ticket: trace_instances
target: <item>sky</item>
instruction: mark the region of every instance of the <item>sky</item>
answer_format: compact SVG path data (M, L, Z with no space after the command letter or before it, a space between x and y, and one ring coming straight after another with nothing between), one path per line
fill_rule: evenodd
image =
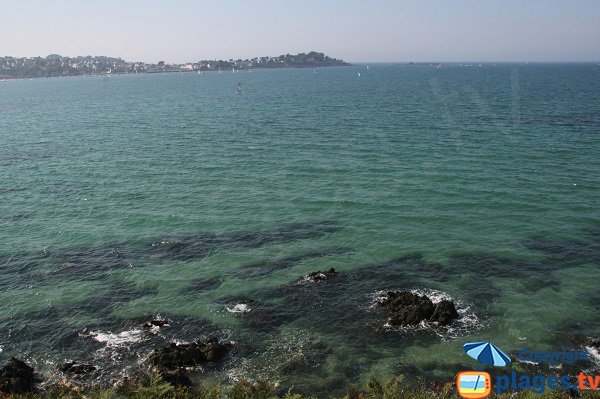
M0 56L93 55L115 56L131 61L184 63L207 59L247 58L313 51L317 51L352 62L465 61L525 61L532 62L555 61L600 61L600 0L296 0L169 0L0 0Z

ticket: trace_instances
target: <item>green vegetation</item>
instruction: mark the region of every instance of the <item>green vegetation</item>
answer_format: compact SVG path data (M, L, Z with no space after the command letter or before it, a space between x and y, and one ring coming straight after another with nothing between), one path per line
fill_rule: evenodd
M140 62L129 62L119 58L101 56L65 57L54 54L43 57L20 58L12 57L0 57L0 79L34 78L43 77L120 74L139 73L174 72L209 71L240 69L273 68L311 68L333 66L346 66L350 64L314 51L307 53L301 53L294 55L287 54L276 57L259 57L251 59L225 60L204 60L193 63L177 64L167 64L162 60L156 64Z
M26 399L44 398L53 399L148 399L152 398L169 399L310 399L310 396L290 390L286 392L277 394L274 386L265 382L252 383L245 381L241 381L230 387L215 386L207 389L175 387L161 379L158 375L147 375L135 383L127 383L114 388L101 388L81 389L67 384L50 386L45 392L19 395L7 395L3 398ZM372 377L363 388L349 387L342 399L452 399L459 398L452 384L448 384L434 388L429 388L422 384L410 385L405 383L404 379L401 375L384 383ZM500 395L493 394L488 398L495 399L564 399L574 397L585 399L600 398L600 391L587 391L581 392L574 396L568 392L547 390L542 394L536 394L531 391L507 392Z

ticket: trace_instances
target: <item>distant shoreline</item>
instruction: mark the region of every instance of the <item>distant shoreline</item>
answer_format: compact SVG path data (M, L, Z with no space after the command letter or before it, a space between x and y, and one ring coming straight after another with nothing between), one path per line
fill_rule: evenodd
M307 53L301 53L294 55L287 54L274 57L257 57L250 59L226 60L204 60L192 63L176 64L166 64L163 60L157 63L129 62L119 58L102 56L68 57L52 54L45 57L18 58L12 57L0 57L0 79L5 80L50 77L81 76L104 76L128 74L181 72L200 72L238 70L296 68L316 68L336 66L351 66L350 63L314 51Z

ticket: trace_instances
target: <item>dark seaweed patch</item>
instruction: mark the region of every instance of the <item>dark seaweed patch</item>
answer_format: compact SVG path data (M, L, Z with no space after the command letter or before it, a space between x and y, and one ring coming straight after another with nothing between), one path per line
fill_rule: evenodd
M566 262L577 262L589 260L595 260L600 258L600 245L574 240L560 240L540 238L531 238L522 242L523 245L530 250L538 252L550 258Z
M146 296L153 296L157 294L157 289L152 287L141 287L131 282L120 280L115 281L108 281L102 285L106 288L97 295L76 306L91 315L108 317L116 309L131 301L139 299Z
M215 277L213 278L201 278L193 280L191 284L183 289L182 293L188 294L188 295L202 292L214 289L219 287L222 282L222 278Z
M339 247L337 248L333 248L297 254L273 260L267 260L249 265L243 266L232 273L233 275L247 277L262 276L281 269L291 268L299 264L308 259L341 255L350 252L352 249Z
M385 262L373 265L369 265L358 270L357 274L363 274L372 279L381 279L383 282L387 280L389 284L401 283L403 284L408 280L417 281L426 280L438 282L446 282L451 275L451 272L446 265L434 262L429 262L424 260L422 254L416 253L407 255Z
M1 346L5 348L23 345L31 345L32 341L40 340L54 348L62 348L74 345L77 337L76 330L67 320L76 320L81 317L99 320L89 326L90 328L102 326L107 321L115 320L111 313L119 307L128 302L150 295L156 294L155 290L144 288L140 288L133 284L125 281L107 282L98 282L99 294L84 301L58 305L39 310L17 314L0 323L0 337L4 337L8 342L0 342Z
M0 257L0 271L3 271L4 278L0 276L0 280L6 280L7 286L11 284L34 285L70 281L95 280L110 272L125 268L132 267L136 254L124 247L116 244L107 244L100 246L88 248L83 247L63 250L48 249L37 253L19 253Z
M126 249L122 249L116 246L107 245L90 248L81 248L68 250L58 254L54 257L55 267L52 274L59 278L94 279L103 274L122 269L132 267L135 262L134 257Z
M596 243L600 243L600 227L590 227L592 228L587 228L583 230L584 234L591 240Z
M17 253L9 255L0 255L0 285L4 289L23 287L28 287L46 283L48 279L47 274L42 272L40 266L46 262L51 255L46 252L42 252L35 254L29 254Z
M560 269L563 265L553 262L535 262L496 256L491 254L480 253L478 254L462 254L453 256L448 262L448 266L458 279L456 283L464 294L466 299L480 310L489 309L487 305L502 295L502 291L497 285L497 279L509 279L520 278L522 284L526 286L528 290L536 290L549 287L558 288L561 284L553 275L553 271Z
M149 250L150 254L168 259L186 261L204 257L217 250L228 250L237 251L255 248L274 243L283 243L298 240L317 238L327 234L337 232L341 228L329 221L321 221L309 223L298 223L269 230L235 232L218 235L212 234L203 234L155 240Z
M0 255L0 268L1 274L12 274L10 273L18 274L31 273L45 260L51 256L49 252L44 251L44 252L32 254L18 253L7 255Z
M532 262L519 259L505 258L483 253L477 254L466 254L456 255L451 258L448 265L457 274L469 273L488 278L504 278L521 277L525 278L529 277L542 275L560 268L559 264L544 262Z
M299 223L268 230L227 233L222 235L206 234L192 235L170 240L157 240L149 247L140 247L133 243L107 243L96 246L61 249L50 249L37 253L20 253L9 255L0 255L0 269L3 273L0 280L5 287L16 284L24 284L28 285L69 280L95 280L114 271L137 266L139 259L148 256L171 260L191 260L208 256L218 250L239 250L255 248L271 243L278 243L319 237L340 230L334 223L327 221ZM341 253L345 250L339 248L320 253L316 253L305 256L327 256ZM292 258L284 259L279 266L302 261ZM273 269L279 265L272 265Z
M9 355L14 355L24 351L28 351L41 344L51 347L58 347L61 345L71 345L74 341L76 334L73 328L68 325L65 321L68 317L72 317L73 313L64 307L52 308L29 312L6 318L0 324L0 344Z

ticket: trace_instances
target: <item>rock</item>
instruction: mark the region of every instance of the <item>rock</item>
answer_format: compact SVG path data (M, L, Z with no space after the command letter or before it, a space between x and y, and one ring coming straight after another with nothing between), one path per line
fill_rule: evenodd
M325 280L329 278L334 277L337 273L334 268L331 268L327 271L323 272L319 271L310 273L304 277L304 280L313 282Z
M415 294L405 291L388 291L385 297L380 300L379 304L390 318L390 324L395 327L402 326L416 325L424 320L428 320L433 314L435 310L435 305L428 297Z
M8 393L10 394L17 393L15 394L30 392L33 390L34 369L22 361L13 357L0 371L0 392Z
M228 352L232 345L230 342L220 342L217 338L213 337L206 340L183 344L171 343L169 346L157 349L150 355L150 362L161 369L172 370L182 367L191 367L203 364L207 362L217 362L223 359Z
M161 370L160 373L161 376L165 381L170 383L175 386L184 386L189 387L193 385L189 377L184 370L178 368L178 369L170 371L165 370Z
M169 325L169 321L164 319L160 319L156 318L149 321L143 324L143 328L146 329L152 329L155 327L160 327L167 326Z
M449 300L443 300L435 304L426 295L420 295L405 291L388 291L383 298L379 299L379 304L390 318L390 325L394 327L416 325L423 321L435 322L439 325L447 325L459 317L457 310L453 302Z
M455 306L453 302L449 300L443 300L435 305L435 309L432 315L428 320L432 322L436 322L440 325L447 325L459 317L458 313Z
M72 362L66 362L59 367L59 370L64 373L68 373L75 374L79 375L88 374L96 370L96 367L92 365L80 363Z

